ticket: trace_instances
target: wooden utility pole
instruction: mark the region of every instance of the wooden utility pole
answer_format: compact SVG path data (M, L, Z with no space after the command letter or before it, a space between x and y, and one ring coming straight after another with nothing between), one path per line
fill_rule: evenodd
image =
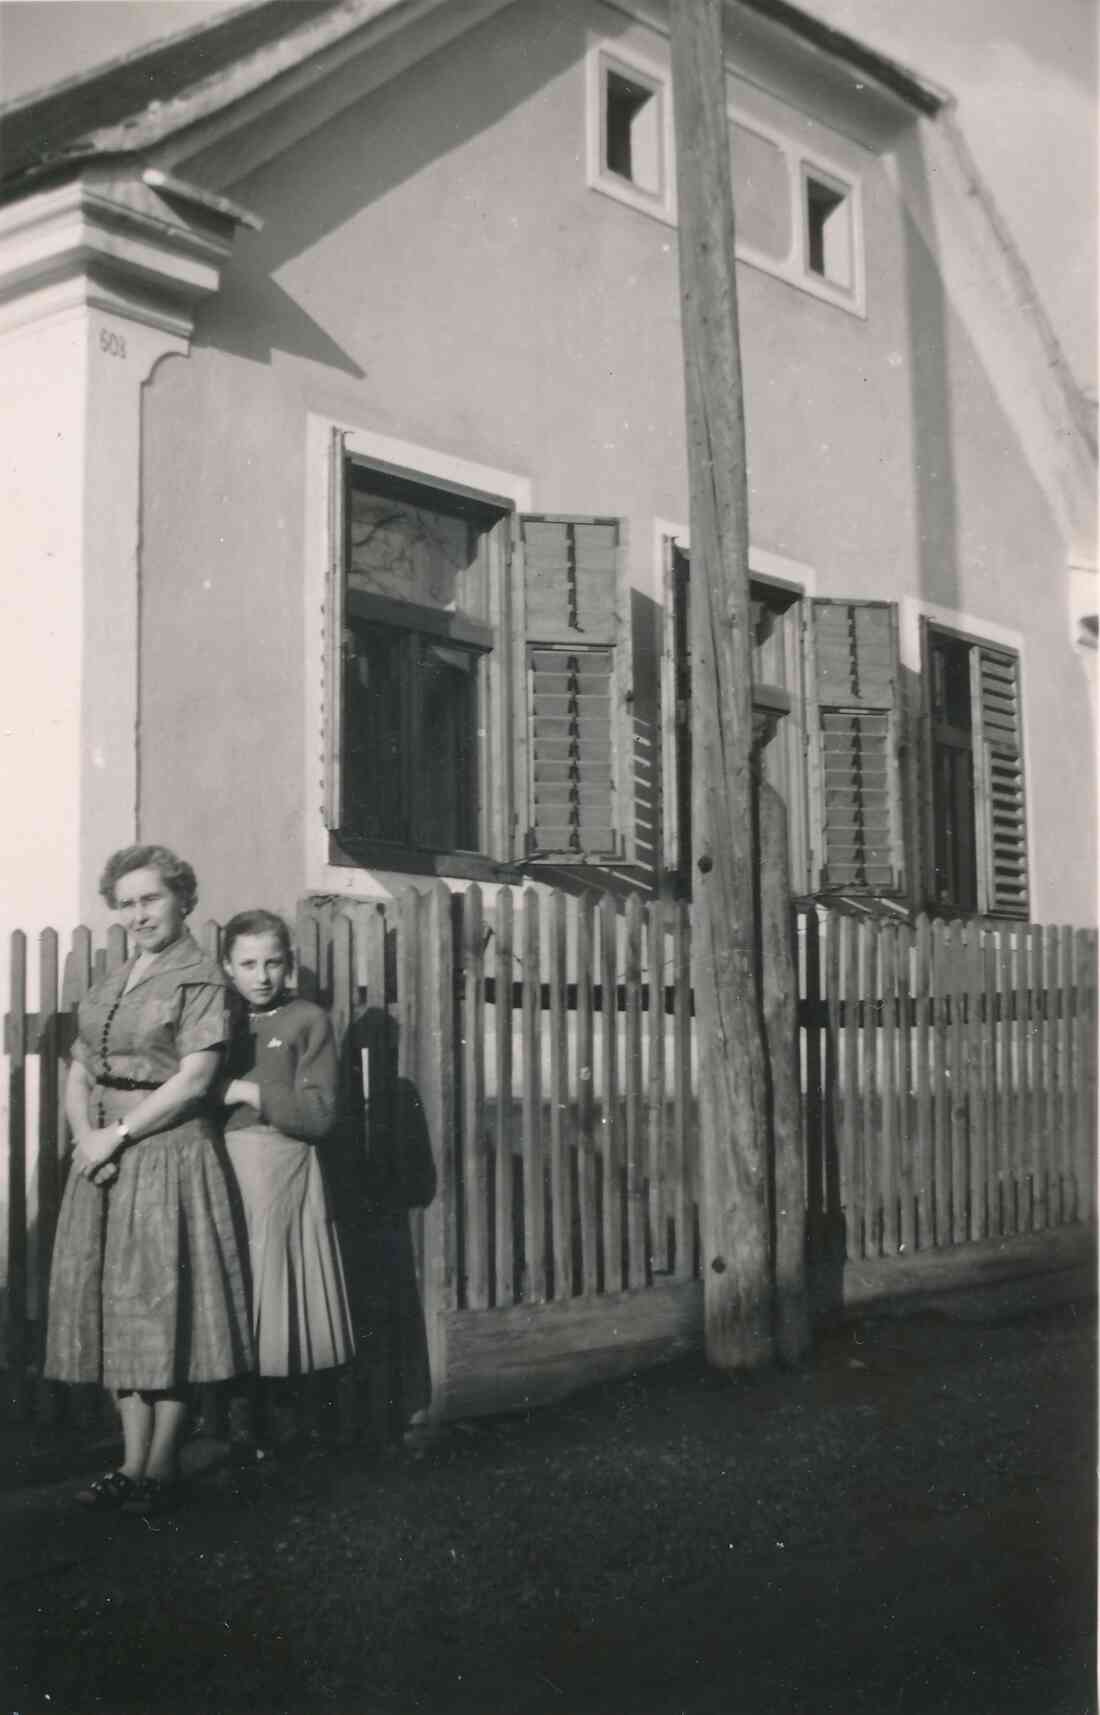
M734 234L724 65L721 0L670 0L670 30L679 212L679 264L691 501L690 613L693 714L693 980L700 1055L701 1183L700 1194L706 1349L709 1362L722 1369L759 1368L774 1356L774 1305L769 1202L768 1108L757 952L759 946L754 848L751 661L746 457L736 292Z

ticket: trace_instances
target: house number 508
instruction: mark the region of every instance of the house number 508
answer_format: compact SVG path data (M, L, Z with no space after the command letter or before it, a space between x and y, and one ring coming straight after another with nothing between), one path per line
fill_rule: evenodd
M125 338L116 332L101 328L99 332L99 342L101 350L108 355L118 358L126 358L126 345Z

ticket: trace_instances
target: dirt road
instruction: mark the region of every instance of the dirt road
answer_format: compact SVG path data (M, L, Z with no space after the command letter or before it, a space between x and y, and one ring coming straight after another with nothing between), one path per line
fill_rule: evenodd
M1095 1314L1082 1305L1029 1312L1017 1293L1011 1307L856 1322L820 1338L813 1363L798 1373L726 1381L683 1362L531 1416L455 1428L427 1451L370 1462L348 1451L298 1461L238 1492L216 1468L196 1480L192 1505L168 1521L88 1518L72 1506L73 1480L13 1489L0 1499L0 1711L22 1715L314 1715L989 1715L1088 1715L1095 1707Z

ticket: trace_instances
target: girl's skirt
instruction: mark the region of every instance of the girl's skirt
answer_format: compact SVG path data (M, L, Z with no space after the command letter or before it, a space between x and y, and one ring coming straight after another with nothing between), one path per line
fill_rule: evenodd
M252 1325L259 1373L263 1376L289 1376L347 1363L355 1349L342 1260L320 1161L314 1147L265 1126L228 1131L226 1141L244 1207L252 1281Z

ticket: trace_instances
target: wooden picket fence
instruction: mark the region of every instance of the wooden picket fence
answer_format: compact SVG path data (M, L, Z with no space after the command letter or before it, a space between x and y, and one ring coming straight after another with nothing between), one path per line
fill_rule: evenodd
M296 919L299 989L331 1007L342 1050L351 1170L337 1198L353 1266L359 1230L349 1214L361 1196L386 1208L389 1251L398 1232L409 1247L434 1413L500 1410L698 1343L700 1335L696 1057L688 906L679 903L528 890L450 894L442 884L389 901L309 906ZM1097 1030L1096 932L1025 925L885 921L811 907L796 911L804 1120L806 1221L810 1261L884 1259L1089 1224L1095 1217ZM4 1321L9 1375L32 1373L40 1352L51 1248L69 1144L63 1112L63 1081L80 995L127 956L119 930L98 950L80 928L63 963L53 929L38 936L36 995L29 994L26 937L13 935L4 1041L8 1091ZM376 1361L375 1317L360 1323L365 1366ZM208 923L201 938L216 952L219 927Z

